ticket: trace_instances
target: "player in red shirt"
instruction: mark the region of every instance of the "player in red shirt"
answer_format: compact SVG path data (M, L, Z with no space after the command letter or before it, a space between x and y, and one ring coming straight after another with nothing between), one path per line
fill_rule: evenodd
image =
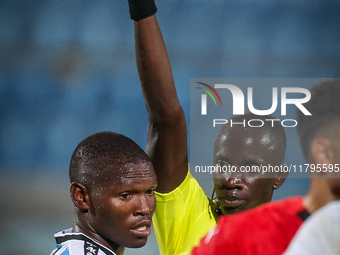
M255 209L239 213L229 217L221 217L217 227L211 230L205 238L201 242L201 247L195 248L192 254L196 255L207 254L221 255L232 254L238 254L242 255L253 254L281 254L286 248L303 221L309 214L303 204L302 197L296 197L294 198L286 199L279 202L274 202L263 205Z

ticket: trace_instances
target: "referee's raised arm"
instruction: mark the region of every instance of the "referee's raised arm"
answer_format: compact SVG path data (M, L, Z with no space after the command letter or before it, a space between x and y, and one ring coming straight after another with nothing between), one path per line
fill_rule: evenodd
M184 112L179 102L174 83L169 59L160 29L155 14L157 9L153 0L129 0L130 16L134 21L137 65L143 92L145 102L149 116L148 137L146 152L151 157L157 177L158 183L157 191L163 193L170 192L180 185L185 178L188 170L188 159L186 122Z

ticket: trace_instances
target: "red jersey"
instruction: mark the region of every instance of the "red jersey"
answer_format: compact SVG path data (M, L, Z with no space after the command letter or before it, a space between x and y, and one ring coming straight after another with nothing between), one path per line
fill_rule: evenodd
M302 202L302 197L296 197L274 202L267 203L256 208L232 215L220 217L217 227L211 230L201 241L199 247L194 248L191 255L205 255L209 254L218 255L252 255L256 254L263 255L280 255L285 251L294 235L304 220L309 215Z

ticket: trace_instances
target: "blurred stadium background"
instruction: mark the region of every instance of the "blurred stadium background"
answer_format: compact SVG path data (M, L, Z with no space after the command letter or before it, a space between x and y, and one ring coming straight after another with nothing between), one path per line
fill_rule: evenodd
M12 255L48 255L55 246L53 233L71 226L73 219L73 209L68 192L68 163L73 149L83 138L97 131L112 130L128 135L144 148L146 142L147 116L141 94L134 56L133 22L129 18L127 1L93 0L54 1L50 0L0 0L0 199L1 205L0 220L0 240L1 254ZM289 0L285 1L271 0L158 0L158 17L168 49L179 96L189 121L189 110L190 78L223 77L245 78L250 77L339 77L340 63L340 0ZM308 179L289 180L275 195L275 199L302 194L308 190ZM140 250L128 249L125 254L158 254L158 248L153 235L148 244ZM303 158L297 140L290 142L286 159L293 155ZM203 184L208 195L212 191L212 181Z

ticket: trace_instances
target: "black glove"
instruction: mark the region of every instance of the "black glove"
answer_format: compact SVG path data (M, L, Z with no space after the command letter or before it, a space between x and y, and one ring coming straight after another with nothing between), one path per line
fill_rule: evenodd
M132 20L137 21L148 17L153 15L157 12L157 8L155 4L154 0L128 0L129 8L130 12L130 16Z

